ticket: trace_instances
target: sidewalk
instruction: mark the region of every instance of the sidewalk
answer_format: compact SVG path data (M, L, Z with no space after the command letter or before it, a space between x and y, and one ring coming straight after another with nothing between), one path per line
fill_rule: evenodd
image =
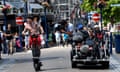
M4 54L2 52L2 59L0 61L0 65L4 64L10 61L11 60L12 60L13 55L16 54L17 54L17 52L12 55ZM19 53L20 53L20 52L19 51Z
M1 65L9 61L10 60L9 57L8 57L5 55L3 55L2 59L0 61L0 65Z
M112 56L117 60L120 62L120 53L116 53L115 48L113 48Z

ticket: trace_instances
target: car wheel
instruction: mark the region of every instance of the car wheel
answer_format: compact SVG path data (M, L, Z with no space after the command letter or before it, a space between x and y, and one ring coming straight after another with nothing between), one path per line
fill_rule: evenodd
M109 62L104 63L102 64L103 68L108 69L109 67Z
M72 68L77 68L77 63L76 63L72 61Z
M70 56L71 62L73 58L73 54L71 50Z

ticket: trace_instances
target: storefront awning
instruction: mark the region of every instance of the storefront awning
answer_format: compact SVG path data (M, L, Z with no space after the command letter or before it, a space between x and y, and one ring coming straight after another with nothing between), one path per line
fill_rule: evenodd
M32 3L29 5L31 9L43 9L43 6L36 3Z
M10 4L14 5L12 6L18 9L23 8L24 8L24 2L10 2Z
M9 7L13 7L13 5L11 3L7 2L5 2L5 4L11 6ZM0 1L0 4L3 5L4 5L3 1Z

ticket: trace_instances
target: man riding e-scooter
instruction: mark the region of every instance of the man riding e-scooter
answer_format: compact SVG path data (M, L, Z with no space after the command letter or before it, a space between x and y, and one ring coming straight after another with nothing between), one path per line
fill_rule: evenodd
M27 47L30 47L32 51L33 61L34 67L36 71L39 71L40 70L40 66L42 66L41 62L39 61L40 53L40 48L41 42L40 33L44 33L42 26L41 27L40 23L38 27L38 22L36 21L34 21L36 17L32 18L34 17L27 17L27 19L25 23L24 22L24 26L25 26L23 31L22 34L25 34L26 31L30 32L29 33L29 46ZM34 20L33 21L33 19L34 19ZM40 31L42 32L39 32Z

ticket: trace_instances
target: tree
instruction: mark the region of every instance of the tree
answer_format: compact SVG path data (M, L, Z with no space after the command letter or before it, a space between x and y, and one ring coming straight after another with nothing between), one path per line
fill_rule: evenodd
M112 23L120 21L120 14L119 16L120 11L120 7L111 7L111 4L116 4L120 3L120 0L107 0L105 1L107 4L103 10L103 18L104 22L111 22ZM83 4L82 5L83 10L87 11L85 12L95 11L95 10L99 12L100 10L98 7L97 9L93 6L96 4L94 3L98 1L96 0L84 0Z

